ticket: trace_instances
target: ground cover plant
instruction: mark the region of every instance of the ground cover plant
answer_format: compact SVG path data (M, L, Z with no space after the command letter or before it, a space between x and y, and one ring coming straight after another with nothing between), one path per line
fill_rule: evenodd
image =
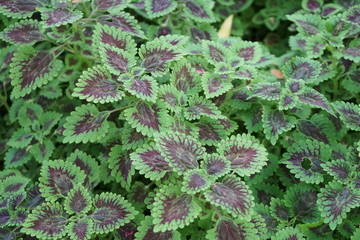
M83 240L89 239L148 240L221 240L258 239L285 240L360 239L360 3L355 0L309 0L297 1L275 0L28 0L0 0L0 158L0 239L60 239Z

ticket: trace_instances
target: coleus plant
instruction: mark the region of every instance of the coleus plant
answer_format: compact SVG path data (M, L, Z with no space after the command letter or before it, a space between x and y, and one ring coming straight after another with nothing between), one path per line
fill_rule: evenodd
M0 173L0 239L70 239L74 240L97 239L206 239L210 240L255 239L358 239L360 235L360 177L359 173L360 163L360 70L360 6L354 1L336 1L304 0L296 4L285 1L263 1L145 0L134 1L122 0L0 0L0 58L1 104L0 155L4 159ZM265 40L261 41L251 31L262 26ZM217 29L231 31L231 37L218 37ZM271 38L283 37L289 47L278 41L269 42Z

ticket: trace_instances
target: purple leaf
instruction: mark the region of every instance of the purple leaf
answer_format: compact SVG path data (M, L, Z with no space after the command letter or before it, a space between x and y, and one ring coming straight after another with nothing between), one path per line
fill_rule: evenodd
M235 172L242 176L248 176L254 173L259 172L266 163L267 159L267 152L265 148L259 142L259 141L252 136L247 134L241 135L239 134L223 140L218 144L218 152L224 155L231 164L231 169Z
M4 164L6 168L15 168L23 165L27 163L32 157L29 153L27 148L18 148L20 149L13 148L9 148L5 155L4 160Z
M188 194L194 194L205 190L209 187L211 183L211 179L208 179L206 171L202 169L193 169L188 171L184 173L184 175L182 191Z
M197 22L212 22L215 20L212 11L213 4L202 0L190 0L185 3L185 7L184 10L187 16L193 20Z
M236 54L236 56L247 63L257 63L260 59L262 55L262 51L260 46L259 44L255 42L245 41L237 41L230 47L229 52Z
M41 0L42 1L36 0L1 0L0 3L0 12L4 14L9 17L22 18L32 17L31 16L36 10L36 8L41 7L47 1Z
M93 231L93 223L90 218L84 218L74 221L72 221L68 224L67 229L68 237L69 235L71 239L81 240L85 240L90 239Z
M63 215L63 211L61 205L57 202L53 203L46 203L34 209L28 216L23 225L22 232L36 237L42 239L40 238L57 239L63 237L66 233L66 228L65 226L67 218Z
M130 158L135 168L139 170L140 174L144 174L146 178L150 178L152 180L159 180L164 177L166 173L171 171L169 164L161 154L154 143L148 144L150 145L145 145L141 148L137 149L136 152L130 154Z
M225 93L230 90L233 86L230 79L226 78L224 80L221 76L213 74L207 72L202 75L202 85L206 98L213 98L221 95Z
M202 97L193 97L188 100L189 105L184 113L185 118L190 121L193 120L202 118L200 117L202 116L206 116L210 118L215 119L222 118L221 112L218 109L211 101Z
M102 11L108 11L113 12L120 11L127 7L129 0L94 0L93 2L96 9L98 9Z
M348 180L350 178L351 172L351 166L344 160L339 159L326 163L322 164L322 166L327 173L332 176L340 182L344 182Z
M72 95L81 99L86 99L88 102L101 103L113 102L121 100L124 95L122 91L118 89L119 87L117 83L113 81L111 76L105 68L101 66L96 66L83 72L78 81Z
M138 212L122 197L113 193L106 193L104 192L99 195L95 195L93 202L95 209L91 216L94 222L94 231L97 233L107 233L112 231L124 225L134 219L135 216Z
M145 75L137 77L138 76L136 76L129 80L124 82L124 88L129 92L142 100L153 102L155 102L157 98L158 86L157 81L153 78L150 76Z
M39 181L40 182L39 187L43 197L45 197L47 201L53 201L65 196L69 193L74 186L79 184L83 184L85 179L85 173L76 166L68 162L65 162L61 160L54 161L48 161L43 164L41 169Z
M101 60L111 73L118 75L129 72L131 68L136 64L134 56L133 51L126 51L113 46L110 46L106 44L102 44L104 45L100 45L100 50L99 48Z
M85 214L90 210L91 206L91 198L89 193L87 189L81 185L77 185L77 186L73 188L65 199L64 204L64 208L68 214L72 214L85 213Z
M60 9L62 8L56 9L46 9L42 8L41 10L40 8L41 13L41 17L44 22L44 27L56 27L70 23L73 23L77 21L82 18L83 14L81 11L77 10L72 11L68 9Z
M4 39L3 40L13 44L32 44L38 41L40 41L44 40L44 36L41 29L39 22L37 20L27 19L28 20L23 20L7 27L0 34L0 38Z
M306 10L316 12L314 11L320 10L320 8L322 4L322 0L305 0L307 1L303 1L302 4L303 8Z
M205 118L204 118L199 122L194 124L199 130L199 139L202 144L205 144L210 146L218 144L218 142L222 140L226 135L222 125L217 122L219 121L211 119Z
M190 169L194 169L198 168L198 163L197 161L203 157L205 153L205 149L192 137L188 136L184 134L176 133L163 133L155 137L156 143L159 148L161 155L164 156L166 161L167 161L174 171L182 173Z
M356 5L348 9L346 14L345 17L347 21L356 25L360 26L360 6L358 5Z
M163 240L176 239L180 239L180 233L176 231L174 231L154 232L153 218L149 216L146 216L144 220L142 221L140 226L138 227L139 233L138 231L135 235L135 239L142 240Z
M253 95L251 96L255 96L268 100L275 100L279 99L281 91L280 87L280 83L276 82L277 83L261 83L254 85L253 90Z
M46 51L37 51L33 48L27 45L19 49L12 59L12 67L10 70L10 77L12 80L11 84L14 86L13 93L16 98L22 97L29 93L34 89L40 87L48 82L58 75L58 73L62 67L62 62L59 60L55 60L53 53Z
M134 41L131 36L117 28L113 26L104 25L100 24L97 24L94 31L93 36L93 44L97 47L101 45L107 44L114 47L125 50L133 51L136 47L136 45Z
M213 184L210 190L205 193L205 198L214 205L219 206L227 212L235 217L238 217L248 219L252 210L253 206L253 198L252 193L242 180L241 182L238 177L229 176L223 179L224 180L220 183Z
M207 60L208 61L213 64L224 62L225 58L225 54L227 54L227 52L226 48L219 43L218 42L210 41L203 41L202 46L204 53L204 55Z
M339 101L337 102L332 103L332 105L336 111L340 114L340 119L345 123L346 127L352 130L359 131L360 131L360 109L359 105L358 105L348 102Z
M137 231L137 224L132 221L131 222L126 224L115 230L114 235L118 237L119 239L124 240L134 240L135 238L135 234Z
M319 15L294 13L296 14L288 15L287 14L287 18L295 23L299 32L306 35L315 35L321 32L323 28L321 18Z
M332 110L325 96L323 95L317 91L311 88L307 88L300 92L301 93L297 94L298 100L313 107L315 107L323 109L330 113L332 113Z
M201 88L199 82L199 77L197 73L196 74L196 69L191 66L186 59L183 59L176 63L175 64L172 70L171 82L176 88L176 89L185 93L195 93L199 92Z
M322 68L320 63L317 61L311 59L300 57L294 57L285 63L285 64L282 70L285 76L297 80L303 80L307 83L311 83L313 79L317 78L319 75Z
M10 210L6 209L7 208L4 208L0 209L0 226L3 227L1 226L6 226L10 220L11 219L11 215Z
M292 108L295 107L296 103L297 103L297 99L295 99L293 95L287 94L285 93L280 95L279 104L279 110L287 110Z
M134 175L135 171L135 170L129 155L127 151L123 150L122 146L120 145L115 145L115 146L111 148L111 150L109 154L110 157L108 161L109 163L109 168L112 169L111 174L111 175L115 177L116 181L120 183L122 187L126 187L127 188L129 187L131 183L132 175Z
M201 165L207 172L207 174L215 179L220 177L230 172L230 166L231 162L226 159L225 157L218 154L212 154L210 155L206 155L206 156L202 162Z
M176 9L177 5L177 1L171 0L145 0L145 7L146 11L150 18L155 18L169 14Z

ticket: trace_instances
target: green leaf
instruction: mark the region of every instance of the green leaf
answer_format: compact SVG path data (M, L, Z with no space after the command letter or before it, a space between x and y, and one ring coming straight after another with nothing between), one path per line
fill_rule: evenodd
M246 63L254 64L258 62L262 56L262 50L260 45L256 42L245 41L241 40L238 40L230 47L229 52L234 54L238 59L245 62Z
M175 230L170 231L160 232L154 232L153 218L150 216L145 216L144 220L141 223L137 230L139 231L135 233L135 240L139 240L156 239L160 240L164 239L169 240L180 240L181 234L177 231L173 231Z
M85 179L85 175L83 171L78 167L69 162L66 162L62 160L56 160L54 161L48 161L43 163L40 173L41 177L39 179L40 184L39 185L40 191L43 197L48 201L55 201L59 198L66 197L69 193L75 186L79 184L83 184Z
M215 153L213 154L208 154L206 155L201 163L201 168L206 170L208 176L215 180L216 179L225 175L230 172L231 168L230 167L231 162L224 157L224 156Z
M215 20L212 9L215 3L211 0L206 1L204 0L190 0L185 3L185 6L184 11L186 15L187 16L191 19L197 22L208 22L206 23L214 22Z
M333 103L332 104L333 108L335 109L340 116L340 119L345 123L346 127L352 130L359 131L360 131L360 106L349 102L338 101Z
M145 0L145 8L146 12L150 18L155 18L169 14L176 9L177 5L177 1L171 0Z
M41 13L41 17L46 28L53 27L57 27L71 23L73 23L77 21L83 17L83 12L78 10L71 10L64 8L53 9L49 8L40 8L39 10Z
M101 59L103 63L109 71L113 74L118 75L129 72L132 67L136 64L136 60L133 51L127 51L123 49L113 46L106 44L101 44L99 48L99 51Z
M304 239L303 235L299 229L291 227L287 227L287 228L282 229L277 232L276 235L271 238L271 240L290 240L288 239L297 240L305 240L305 237Z
M80 219L74 219L68 224L66 229L67 233L71 240L84 240L91 239L91 237L93 233L93 222L91 218L84 218Z
M226 76L228 75L217 75L209 72L205 72L201 77L202 85L206 98L212 98L217 97L227 92L231 89L233 88L233 86L231 82L231 79Z
M12 134L11 138L8 140L7 144L12 147L17 148L24 148L28 146L33 138L33 134L32 134L30 129L28 128L20 128Z
M132 78L124 82L124 86L125 90L126 90L133 95L142 100L153 102L157 100L158 87L158 83L157 82L153 77L145 75L141 75L143 76L135 76Z
M45 203L39 206L32 211L28 216L25 221L21 230L23 233L42 239L59 239L65 236L66 232L66 228L65 224L67 219L63 214L62 206L57 202L55 203Z
M183 185L181 189L184 193L190 194L194 194L205 190L210 187L211 183L212 183L211 179L209 179L206 171L202 169L194 169L184 172Z
M64 143L71 143L73 142L78 143L83 142L83 143L99 141L102 137L104 137L108 130L109 124L106 120L110 113L108 112L99 112L95 106L91 104L81 105L80 107L76 107L75 111L71 112L70 116L66 118L67 122L63 125L65 129L63 133L65 137L63 140Z
M19 48L18 52L15 53L12 59L11 67L10 72L11 83L14 87L12 93L15 98L19 98L24 96L29 93L33 90L42 86L50 81L57 76L59 72L63 65L61 61L56 59L53 53L44 50L38 51L30 46L26 45Z
M222 118L222 115L214 103L207 99L199 96L195 96L190 98L189 97L188 104L189 105L186 109L184 113L184 117L189 121L199 119L202 117L200 116L206 116L213 119L217 119Z
M131 184L132 177L135 173L135 169L133 164L127 151L123 149L121 145L115 145L115 146L111 148L109 155L109 167L111 170L111 174L114 178L115 176L116 181L120 183L121 186L125 188L129 188Z
M29 150L29 153L31 153L36 161L40 163L42 163L49 160L52 155L53 151L54 151L55 147L53 143L50 139L44 139L44 140L41 144L40 142L33 145L31 147Z
M13 148L9 148L5 155L4 160L5 169L6 168L14 168L19 167L25 164L31 159L31 154L30 156L28 148L18 148L20 149Z
M76 185L73 189L71 189L69 193L66 197L64 203L64 207L65 211L69 214L77 214L82 213L86 214L91 208L92 200L88 191L84 186L80 185Z

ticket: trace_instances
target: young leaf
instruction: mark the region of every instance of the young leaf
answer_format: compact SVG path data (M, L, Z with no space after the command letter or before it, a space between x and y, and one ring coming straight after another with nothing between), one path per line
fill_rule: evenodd
M177 6L177 2L173 0L145 0L145 8L147 13L150 18L155 18L166 15L170 13L175 10Z
M207 72L202 75L201 79L202 81L202 85L206 98L212 98L217 97L225 93L230 90L233 86L231 82L231 79L227 78L228 77L223 78L222 75L217 75Z
M125 50L126 51L134 51L135 48L136 50L136 45L134 41L131 36L130 36L125 32L122 31L114 26L110 26L101 24L97 24L93 33L92 40L93 38L93 44L95 48L97 48L101 45L103 45L107 44L114 47Z
M225 157L218 154L209 154L204 157L204 159L201 163L201 168L205 169L208 175L215 180L216 179L230 172L230 166L231 162L226 159Z
M348 102L339 101L332 103L333 108L339 113L340 117L340 118L345 124L347 128L352 129L350 130L360 131L360 108L358 105Z
M135 76L132 78L124 82L124 88L133 95L141 99L146 101L155 102L157 98L158 87L158 83L157 82L153 77L145 75L141 75L143 76Z
M43 41L45 38L42 32L40 23L36 20L30 19L26 19L9 26L3 30L0 34L0 38L3 40L8 42L12 44L32 44L39 41Z
M40 124L42 128L41 129L43 135L47 135L51 133L52 128L56 125L61 118L63 116L60 113L52 111L47 111L40 116L39 121Z
M143 102L139 102L135 107L126 109L124 112L127 122L140 133L146 136L151 136L155 133L160 131L160 126L166 125L166 111L161 108L159 104L150 104Z
M93 222L91 218L82 218L82 219L71 221L70 222L66 227L67 233L71 240L86 240L91 239L91 236L93 232Z
M167 43L162 42L158 39L148 42L142 45L139 50L139 54L142 60L141 66L146 69L146 71L150 73L154 76L162 76L167 72L168 68L166 67L169 62L179 59L182 55L181 51L177 47Z
M45 84L51 80L58 75L58 73L62 67L62 63L60 60L56 60L54 55L50 52L42 50L43 51L37 51L30 46L26 45L19 49L12 59L11 67L10 72L11 83L14 87L12 95L13 94L15 98L19 98L24 96L29 93L33 90Z
M8 139L7 145L8 145L15 148L24 148L28 146L33 138L33 134L32 134L30 129L28 128L21 128L16 131L13 134L9 140Z
M324 187L326 188L321 188L320 192L318 195L318 200L317 202L319 206L319 210L321 211L321 216L325 218L323 222L328 223L330 227L333 231L339 223L340 225L345 217L346 219L346 214L352 208L358 207L360 204L360 191L356 190L349 189L349 188L334 180Z
M178 91L175 86L168 84L163 84L159 86L158 100L168 109L173 112L178 113L182 110L182 105L183 105L187 102L187 98L184 92L182 91Z
M92 202L90 195L88 191L84 186L80 185L76 185L73 189L71 189L69 193L66 197L64 203L64 207L65 211L69 214L74 214L83 213L85 214L90 210Z
M312 80L318 77L320 73L321 68L322 68L320 63L318 61L307 58L301 57L294 57L285 63L285 64L282 70L283 74L288 77L297 80L302 80L306 82L307 83L312 83Z
M146 38L137 20L132 16L128 13L124 12L116 12L116 14L109 15L105 15L101 16L98 18L100 23L104 25L113 26L128 34L142 38ZM110 22L106 21L108 20L112 21Z
M128 150L131 149L136 149L139 147L143 146L147 139L148 138L135 130L137 129L132 128L130 124L129 123L125 123L123 128L123 131L121 135L121 143L123 144L123 148Z
M246 63L254 64L258 62L262 56L262 52L261 48L259 44L255 42L245 41L237 41L230 47L229 51L235 55Z
M190 121L193 120L202 118L200 117L202 116L206 116L213 119L217 119L222 118L221 112L218 109L214 103L213 103L209 100L202 97L198 97L194 96L188 100L189 105L184 113L185 118Z
M262 117L263 117L263 125L264 131L266 138L270 141L272 145L276 145L275 144L279 137L279 135L292 129L295 125L296 118L295 117L287 116L281 111L275 110L270 109L266 107L264 109Z
M32 236L37 238L50 239L59 239L66 234L66 218L63 214L62 206L57 202L53 203L45 203L40 206L36 208L30 213L25 221L21 230L24 233Z
M175 63L172 69L171 79L170 80L172 85L174 85L178 91L181 91L187 94L196 93L200 92L201 88L199 79L199 75L196 71L196 69L191 66L187 59L183 59Z
M146 178L148 178L153 181L159 180L164 177L166 173L171 171L169 164L161 154L154 143L144 145L142 148L138 148L135 152L130 154L130 158L135 168L135 169L139 170L140 174L144 174Z
M29 151L29 153L33 155L34 158L37 162L42 163L49 160L55 148L54 144L53 143L50 139L43 139L45 140L41 143L39 143L32 145Z
M228 55L227 49L221 44L217 42L211 41L203 41L202 44L203 51L204 55L208 62L214 64L214 65L218 63L224 62L225 60L226 55Z
M205 191L205 198L214 205L219 206L234 217L238 218L249 219L252 211L253 205L253 199L252 193L242 180L237 177L233 176L228 176L223 179L221 183L217 183L212 185L211 190Z
M136 63L134 55L132 51L126 51L123 49L106 44L101 44L99 50L101 59L104 64L109 71L113 74L118 75L129 72L130 70Z
M201 143L204 144L211 146L216 145L224 138L226 137L226 133L224 130L222 125L216 120L204 117L198 122L194 124L198 129L199 135L198 137Z
M164 185L157 193L154 199L153 207L151 211L151 216L155 219L153 220L154 228L154 232L164 232L178 229L186 226L193 222L200 212L200 208L196 202L192 200L192 196L180 192L178 187L172 184L168 185Z
M246 134L238 135L222 140L218 145L218 152L227 158L227 160L231 162L231 169L235 172L241 176L249 176L254 173L259 172L266 164L268 154L264 146L260 144L258 140L254 137L250 135Z
M119 88L118 84L114 81L113 81L111 76L105 68L101 66L95 66L83 72L78 81L74 90L72 96L77 97L81 99L85 99L89 102L100 103L113 102L121 100L125 94L117 88Z
M173 170L181 174L190 169L194 169L198 168L198 160L204 158L205 150L193 137L178 133L169 133L161 133L155 137L155 141L159 149L161 154L169 164Z
M181 190L185 193L190 194L194 194L205 190L210 186L211 182L211 181L207 176L206 171L201 169L193 169L186 172L185 172L183 181L183 185Z
M129 222L134 219L136 214L138 213L122 196L112 193L103 192L99 195L95 195L93 202L95 209L91 215L90 215L94 222L94 231L97 233L107 233L112 231Z
M109 168L113 170L111 170L111 175L115 178L117 182L120 182L121 187L127 188L130 186L132 178L132 174L133 176L135 172L134 166L131 161L128 152L123 149L121 145L115 145L115 146L111 148L111 150L109 154L110 157L108 161L109 161Z
M65 137L62 141L70 143L74 142L77 143L82 142L84 143L97 141L103 137L104 137L108 130L109 124L106 120L109 115L109 112L99 112L95 106L91 104L81 105L80 107L76 107L75 111L71 112L70 116L66 118L67 122L63 125L65 129L63 133Z
M62 25L65 25L69 23L73 23L77 21L83 17L83 13L81 11L77 10L72 11L72 10L67 9L63 8L55 9L40 8L41 16L42 19L44 23L44 27L58 27Z
M135 240L145 240L149 239L166 240L180 240L180 233L177 231L172 231L158 232L154 232L153 218L150 216L146 216L144 220L142 221L140 226L138 227L138 231L135 235Z
M214 4L212 0L211 1L197 0L190 0L185 3L185 7L184 10L187 16L193 20L197 22L207 22L209 23L215 21L214 14L213 16L212 8Z
M39 179L39 187L43 197L45 197L47 201L54 201L61 197L65 197L76 185L83 184L85 179L85 174L78 167L74 165L69 162L65 162L61 160L57 160L53 161L48 161L43 164L40 173L41 177Z
M307 140L294 143L287 149L287 153L283 154L283 161L290 170L291 173L295 174L295 177L307 183L314 183L318 184L324 180L323 175L324 171L320 164L325 162L330 158L331 152L329 146L321 142L315 141Z

